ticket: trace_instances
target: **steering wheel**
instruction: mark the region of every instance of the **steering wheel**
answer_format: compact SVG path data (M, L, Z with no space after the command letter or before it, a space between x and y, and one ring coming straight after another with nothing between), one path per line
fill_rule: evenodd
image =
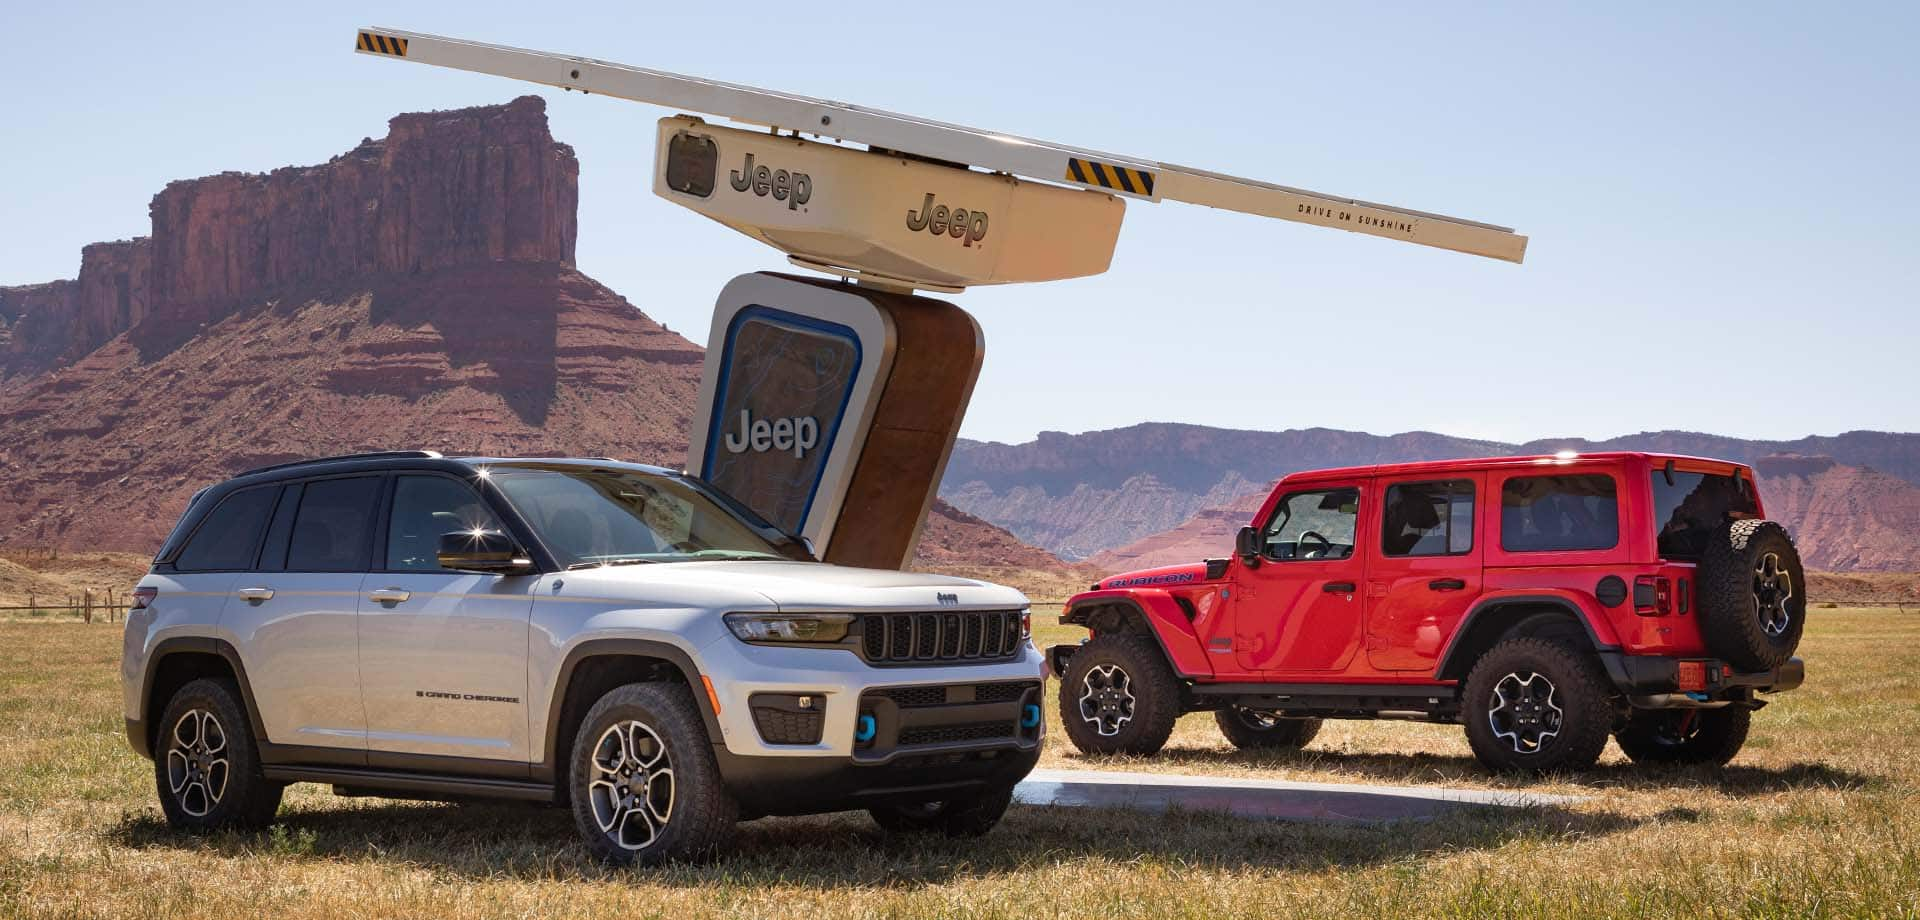
M1301 534L1296 543L1296 547L1301 547L1309 539L1316 540L1322 545L1318 548L1310 551L1304 549L1300 550L1300 558L1306 559L1311 558L1320 558L1324 555L1330 555L1333 545L1326 537L1315 531L1310 530Z

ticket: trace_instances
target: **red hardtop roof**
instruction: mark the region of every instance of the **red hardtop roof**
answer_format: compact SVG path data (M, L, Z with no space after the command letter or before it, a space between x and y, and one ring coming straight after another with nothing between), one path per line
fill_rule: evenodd
M1375 476L1476 471L1515 467L1565 467L1617 463L1621 461L1642 461L1653 467L1662 467L1670 460L1682 466L1750 469L1747 464L1734 461L1674 454L1634 451L1575 452L1565 451L1554 454L1502 457L1464 458L1319 469L1288 474L1280 481L1289 482L1336 478L1345 479Z

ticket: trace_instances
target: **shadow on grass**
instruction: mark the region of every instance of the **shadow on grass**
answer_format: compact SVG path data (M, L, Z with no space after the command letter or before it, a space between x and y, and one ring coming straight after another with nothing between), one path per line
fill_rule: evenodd
M348 861L415 866L468 878L625 879L672 886L894 888L939 884L958 878L1008 875L1069 862L1104 865L1151 863L1173 867L1312 871L1388 863L1438 853L1498 847L1511 841L1581 839L1621 832L1640 823L1628 817L1550 807L1467 807L1435 819L1355 826L1252 820L1206 812L1151 814L1104 809L1015 806L996 830L981 839L952 839L930 834L886 836L862 814L760 820L741 825L729 849L716 860L627 873L598 866L577 841L571 813L560 809L479 805L457 806L375 801L379 804L310 806L281 813L280 822L266 832L228 832L199 837L174 832L154 813L129 813L106 832L109 839L133 849L178 848L234 858Z
M1287 769L1322 769L1358 779L1407 784L1434 783L1490 784L1500 788L1521 789L1544 784L1572 783L1600 787L1635 789L1690 789L1742 796L1809 790L1858 790L1884 784L1884 778L1818 763L1800 763L1777 768L1736 764L1724 766L1670 766L1618 763L1601 765L1582 771L1533 777L1522 774L1492 774L1473 757L1426 753L1399 754L1317 751L1310 748L1298 751L1226 751L1206 749L1166 749L1153 758L1159 764ZM1076 765L1091 769L1121 769L1134 762L1130 759L1074 754L1068 757Z

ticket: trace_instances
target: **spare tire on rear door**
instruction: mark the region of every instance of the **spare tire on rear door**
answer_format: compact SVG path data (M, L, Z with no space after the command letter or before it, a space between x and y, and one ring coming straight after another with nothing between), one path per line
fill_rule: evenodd
M1763 520L1737 520L1721 527L1713 536L1699 564L1697 593L1702 635L1709 650L1737 667L1750 670L1768 670L1784 664L1795 652L1805 624L1805 580L1799 556L1786 530L1779 523Z

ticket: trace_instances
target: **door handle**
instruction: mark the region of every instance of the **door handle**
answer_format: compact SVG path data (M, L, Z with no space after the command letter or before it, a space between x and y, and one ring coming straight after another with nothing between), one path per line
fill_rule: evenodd
M1462 579L1449 578L1432 580L1428 584L1429 590L1440 591L1450 591L1463 590L1466 586L1466 582Z
M1355 592L1357 586L1352 582L1328 582L1323 587L1323 592L1333 594L1350 594Z
M395 604L402 603L410 599L411 595L409 591L394 587L388 587L374 590L368 593L367 597L371 601L383 604Z
M242 599L256 606L272 598L275 594L274 590L268 587L251 587L239 589L236 593Z

